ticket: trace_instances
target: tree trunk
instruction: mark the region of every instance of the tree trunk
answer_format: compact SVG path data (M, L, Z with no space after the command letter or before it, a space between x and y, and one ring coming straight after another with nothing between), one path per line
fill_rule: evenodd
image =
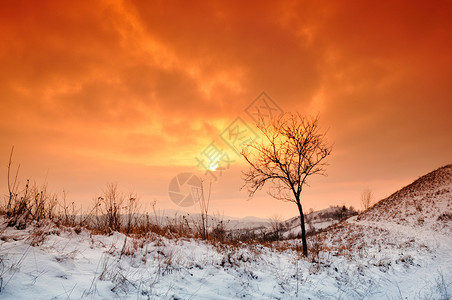
M299 199L296 200L300 216L301 235L302 239L303 252L303 256L307 257L308 255L307 245L306 236L305 224L304 220L304 216L302 206Z

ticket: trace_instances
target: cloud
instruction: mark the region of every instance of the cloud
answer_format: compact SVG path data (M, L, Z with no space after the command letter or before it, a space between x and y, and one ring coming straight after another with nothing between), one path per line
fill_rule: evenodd
M0 125L2 150L13 145L38 152L37 160L46 161L57 155L75 162L84 160L153 166L167 165L193 167L195 156L238 116L245 116L244 109L264 90L286 111L299 111L305 114L320 114L322 124L335 144L332 168L333 180L346 165L350 174L345 177L356 182L355 174L368 173L385 176L389 164L406 168L405 175L419 170L408 163L422 161L422 170L426 171L450 160L452 146L450 138L451 84L452 72L450 2L403 2L382 1L375 3L348 1L321 4L314 1L262 1L258 2L216 1L177 2L173 1L126 1L107 0L98 2L82 1L66 3L59 1L42 1L37 5L24 1L8 2L0 12L0 64L0 99L3 112Z

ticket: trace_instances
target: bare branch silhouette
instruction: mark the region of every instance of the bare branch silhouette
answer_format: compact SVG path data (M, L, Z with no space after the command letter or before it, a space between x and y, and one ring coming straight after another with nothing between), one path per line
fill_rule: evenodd
M258 127L263 136L263 140L259 143L248 144L242 150L242 155L251 167L242 173L250 198L268 182L272 183L268 194L279 200L293 202L297 205L300 216L303 248L303 255L307 255L306 235L303 211L301 203L301 193L309 177L316 174L325 175L327 163L325 159L331 154L331 147L327 144L325 133L320 132L318 116L314 118L307 118L299 114L287 113L269 123L259 122Z

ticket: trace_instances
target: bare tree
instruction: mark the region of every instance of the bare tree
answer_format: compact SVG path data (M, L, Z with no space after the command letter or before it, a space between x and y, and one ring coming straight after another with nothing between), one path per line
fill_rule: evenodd
M276 240L280 240L282 231L284 230L284 225L282 219L279 215L275 214L269 219L269 223L272 235L273 235Z
M365 211L373 205L373 194L372 192L368 187L361 192L361 202L364 209Z
M250 198L268 182L272 183L268 193L276 199L285 201L294 202L297 206L300 218L303 250L303 255L307 256L307 249L305 223L301 200L301 193L307 182L308 177L315 174L325 175L326 163L325 159L331 154L331 147L327 143L325 134L320 132L319 125L319 118L307 118L299 114L285 114L267 124L261 122L258 127L264 137L260 143L253 143L246 145L242 150L242 154L250 166L249 170L243 173L244 184L248 189Z

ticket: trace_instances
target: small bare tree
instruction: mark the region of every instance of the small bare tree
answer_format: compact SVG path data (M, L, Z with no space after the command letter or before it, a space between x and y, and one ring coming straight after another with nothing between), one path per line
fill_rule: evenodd
M303 255L307 256L307 247L304 217L301 201L301 193L307 182L308 177L315 174L325 174L326 164L325 159L331 154L331 147L327 143L325 134L320 132L318 118L306 118L299 114L285 114L267 123L261 122L258 127L264 137L260 143L253 143L246 145L242 150L243 156L250 166L249 171L243 172L244 186L247 186L250 198L268 182L272 183L269 194L279 200L294 202L297 206L300 218L303 250Z
M361 202L364 209L365 211L373 205L373 194L372 192L368 187L361 192Z
M269 219L269 223L272 235L276 240L280 240L282 236L281 232L282 233L284 229L284 225L282 219L279 215L275 214Z

